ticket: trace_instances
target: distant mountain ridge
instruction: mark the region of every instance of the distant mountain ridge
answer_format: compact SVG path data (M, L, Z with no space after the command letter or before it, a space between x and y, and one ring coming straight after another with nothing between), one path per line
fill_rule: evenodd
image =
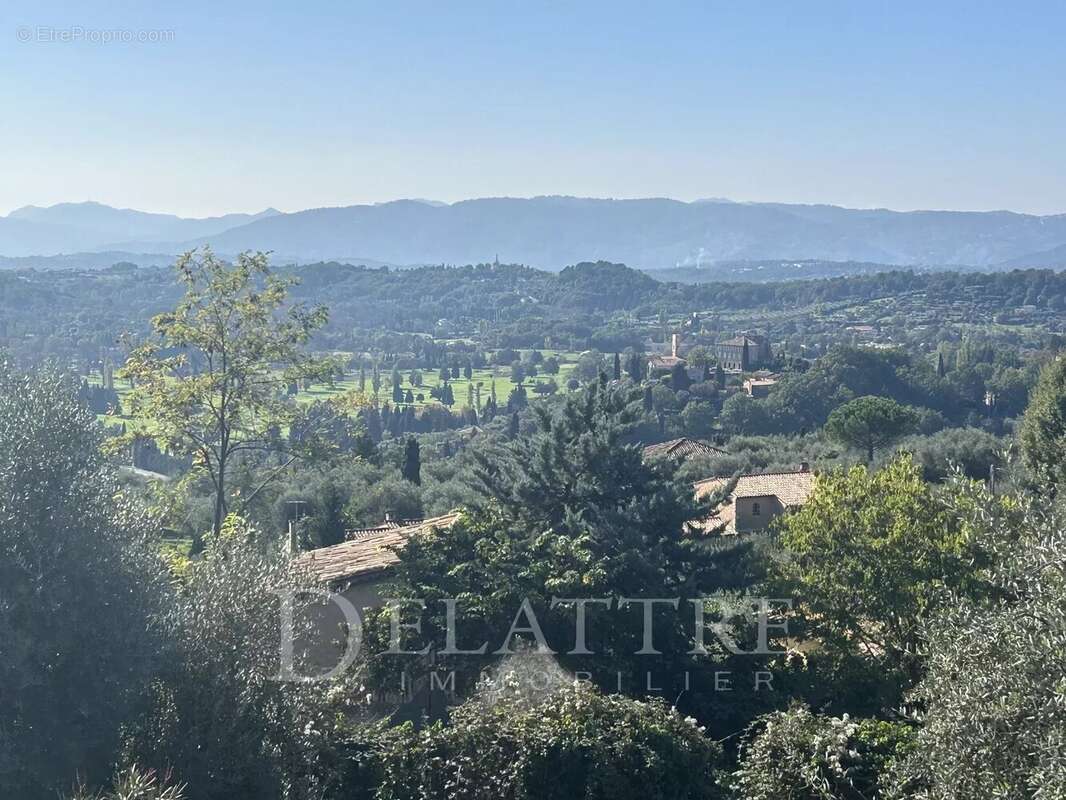
M487 262L495 258L554 271L582 261L607 260L646 270L707 267L723 262L816 261L932 267L965 265L982 269L1018 266L1051 266L1066 253L1066 215L1038 216L1011 212L899 211L774 203L741 203L715 199L684 202L661 198L618 200L549 196L530 198L484 198L448 204L411 200L280 213L271 208L257 214L235 214L199 220L108 207L97 203L62 204L45 209L28 206L0 219L0 256L49 256L62 253L112 251L173 254L208 243L224 256L248 249L274 250L275 260L301 262L336 260L395 265Z

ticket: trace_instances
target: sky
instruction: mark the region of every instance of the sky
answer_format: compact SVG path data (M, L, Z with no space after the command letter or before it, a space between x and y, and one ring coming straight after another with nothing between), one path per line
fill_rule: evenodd
M448 201L487 196L564 195L822 203L859 207L1013 210L1040 214L1066 212L1066 2L713 2L429 2L171 3L58 3L3 0L0 17L0 215L22 205L86 200L187 216L347 205L409 197Z

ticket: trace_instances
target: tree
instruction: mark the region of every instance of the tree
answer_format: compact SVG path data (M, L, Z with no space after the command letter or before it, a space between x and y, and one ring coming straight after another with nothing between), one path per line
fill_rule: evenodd
M628 375L633 381L638 382L644 378L645 369L642 357L639 352L633 351L628 357L626 369Z
M165 450L193 457L196 467L207 473L214 491L213 531L218 534L229 507L228 484L230 467L236 457L263 453L277 446L271 432L292 422L298 410L283 395L289 382L328 377L332 370L331 362L309 357L303 350L312 333L326 323L327 313L323 307L307 309L300 305L286 305L288 290L296 281L271 274L266 253L242 253L231 267L213 255L209 247L182 255L174 266L185 292L174 311L158 315L152 319L153 338L131 352L122 373L137 383L127 398L131 414L142 419Z
M321 797L322 787L331 777L320 742L330 729L333 715L321 687L280 679L279 625L282 596L292 597L295 641L310 641L314 602L306 592L315 586L312 577L301 571L283 551L247 522L230 514L218 535L208 534L202 557L185 565L176 577L181 589L161 623L171 647L159 678L153 683L150 709L127 726L127 753L130 763L167 765L188 785L188 797L203 800L254 798L258 800L309 800ZM296 665L302 674L314 667L298 656Z
M412 436L407 439L405 448L403 464L401 470L402 477L406 480L416 485L421 485L420 468L420 450L418 442L416 438Z
M690 484L674 478L675 463L645 464L640 446L626 443L641 418L638 390L617 392L598 383L570 396L555 410L542 403L531 408L535 430L493 450L472 451L481 498L470 504L471 512L442 534L429 534L404 548L397 576L405 591L418 598L461 597L470 601L462 611L460 636L467 641L503 641L518 608L525 600L534 610L553 649L563 653L573 648L574 610L551 604L551 597L676 597L681 607L692 608L688 599L743 572L734 561L728 569L722 568L722 554L691 535L691 525L706 516L708 507L694 498ZM692 649L692 634L680 623L675 609L655 611L662 640L655 645L664 655L653 660L637 655L643 639L643 616L638 609L621 609L622 613L589 607L589 631L596 630L596 655L570 655L563 663L567 668L592 671L601 682L617 681L615 667L631 676L653 667L671 675L683 675ZM461 675L474 676L495 657L490 653L482 659L441 657ZM429 608L423 630L427 642L438 638L444 622L439 609ZM728 698L702 697L693 680L693 702L730 703ZM735 720L736 708L718 718L723 725ZM387 660L374 659L389 675L394 665Z
M690 387L691 382L684 364L678 363L672 367L670 377L671 387L675 392L686 390Z
M900 784L917 784L929 800L982 800L986 798L1066 797L1066 706L1063 702L1063 677L1066 673L1066 630L1061 621L1066 602L1066 524L1061 505L1048 503L1035 494L995 495L979 484L960 483L949 496L953 512L964 520L982 552L989 554L978 577L988 585L979 595L958 589L938 605L938 612L924 621L923 630L927 644L924 675L912 697L919 725L916 747L899 772Z
M766 433L769 423L768 416L761 401L755 400L745 393L738 392L729 396L723 403L720 415L720 424L725 431L735 434L751 434Z
M844 444L865 450L868 463L873 461L875 449L885 447L916 428L918 424L918 415L914 409L885 397L866 396L851 400L833 411L826 422L825 431L830 437Z
M21 800L50 800L73 785L78 774L91 786L110 777L119 753L121 727L135 715L165 655L157 621L171 603L168 575L150 519L122 494L100 452L99 426L90 410L78 401L76 385L57 373L15 374L0 362L0 633L0 795Z
M558 385L553 378L546 381L538 381L533 387L534 393L543 396L554 394L558 391Z
M613 370L612 375L614 380L620 380L622 372L620 353L615 352L613 359Z
M1051 485L1061 483L1066 476L1066 358L1059 356L1044 367L1023 418L1020 431L1021 446L1024 463L1035 476Z
M801 605L800 610L812 631L829 651L873 661L902 688L911 684L920 673L921 623L930 616L944 587L963 586L970 573L967 562L972 557L964 533L943 501L921 478L920 470L906 454L874 472L862 466L818 476L813 493L803 507L784 518L780 538L786 556L779 567L784 584Z
M440 397L442 404L449 407L455 404L454 391L450 383L445 383L442 388Z
M715 416L713 409L709 403L699 402L688 402L681 414L681 419L687 433L697 436L706 435L710 433L713 427Z
M524 386L520 384L515 386L508 396L507 407L509 411L514 412L527 407L528 401L526 390Z
M702 345L698 345L690 349L686 355L686 362L694 367L701 368L709 367L713 359L710 351Z
M521 361L514 361L511 366L511 381L516 384L520 384L525 380L526 374L526 368Z
M519 425L519 415L517 411L511 413L508 423L508 438L514 440L518 438L520 428Z

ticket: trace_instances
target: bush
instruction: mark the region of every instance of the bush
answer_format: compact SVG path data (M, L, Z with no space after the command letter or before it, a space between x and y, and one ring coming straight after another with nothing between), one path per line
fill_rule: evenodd
M915 736L914 729L904 724L816 715L806 708L801 707L766 715L753 725L742 748L740 765L730 781L737 797L743 800L874 800L885 796L891 782L887 775L892 766L912 749Z
M168 774L160 778L154 771L141 769L135 766L117 774L109 791L92 792L80 786L68 800L181 800L185 797L183 785L173 783Z
M693 720L683 718L660 701L644 703L578 686L558 690L533 701L517 693L497 697L493 703L475 699L456 709L450 726L438 724L416 732L409 725L383 732L377 753L381 782L377 796L383 800L470 800L485 798L522 798L528 800L691 800L721 797L712 774L720 753L719 746L703 734Z

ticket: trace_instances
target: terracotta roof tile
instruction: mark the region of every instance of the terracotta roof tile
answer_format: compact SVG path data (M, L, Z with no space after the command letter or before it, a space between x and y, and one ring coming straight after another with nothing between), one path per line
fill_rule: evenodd
M386 571L399 562L398 550L402 549L412 536L434 529L447 529L455 523L459 516L458 511L440 516L380 530L366 529L363 535L339 544L310 551L298 557L297 565L309 569L323 583L349 579L363 579Z
M660 443L650 445L643 448L643 459L657 458L666 456L679 459L683 459L693 455L705 455L714 456L727 455L726 451L702 441L683 437Z
M723 524L726 532L735 533L735 499L747 497L777 497L781 504L787 508L799 507L805 504L814 488L815 474L808 470L751 474L738 476L737 483L730 498L705 523L704 530L708 532ZM694 486L696 497L703 498L726 485L730 479L718 477L698 481Z

